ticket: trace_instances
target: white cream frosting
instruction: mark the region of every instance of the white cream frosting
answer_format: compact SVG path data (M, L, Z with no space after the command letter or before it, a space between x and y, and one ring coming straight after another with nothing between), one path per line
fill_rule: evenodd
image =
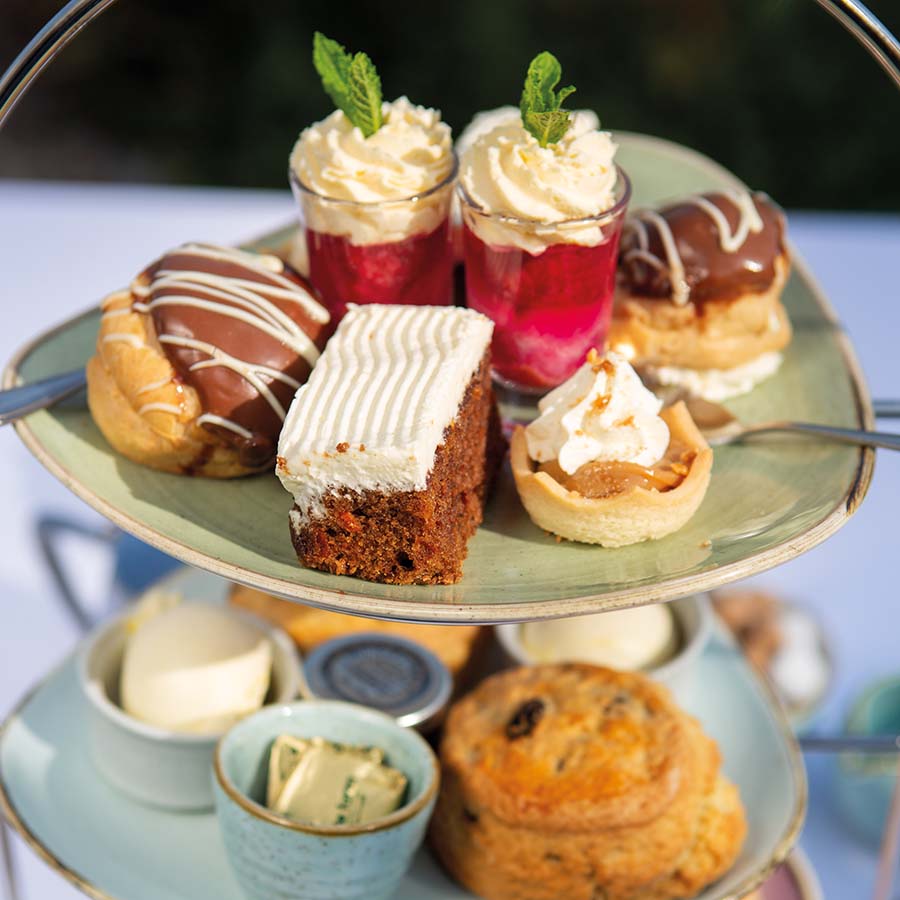
M570 378L539 401L540 416L525 428L529 456L538 463L556 460L565 473L572 474L583 465L595 461L622 461L650 467L664 457L669 441L669 429L659 415L663 403L644 386L625 358L611 351L604 358L593 354Z
M308 227L320 232L346 237L354 244L388 243L435 230L449 209L450 188L412 203L408 200L434 188L449 176L453 168L451 129L441 121L440 111L411 104L405 96L382 106L384 125L368 139L339 109L302 132L291 153L290 166L297 179L313 194L345 203L335 203L298 192Z
M641 367L643 376L650 382L661 385L681 387L694 395L713 402L718 402L748 393L758 384L773 375L779 368L783 358L781 353L771 350L741 365L728 369L696 369L674 366L658 366L646 365Z
M570 661L591 663L628 671L659 665L671 658L677 650L677 638L672 613L663 603L614 611L593 615L524 624L521 628L521 642L531 661L537 663L546 663Z
M575 112L569 130L560 141L543 147L523 127L520 120L514 119L503 122L481 136L463 153L460 165L460 181L467 195L477 207L496 216L508 216L526 223L518 224L481 216L463 213L466 222L485 243L503 246L516 246L536 255L553 243L571 243L594 247L604 239L601 227L595 222L563 223L597 216L614 206L617 173L614 162L616 147L609 132L596 130L593 113Z
M277 474L297 505L291 516L296 525L324 513L321 497L334 490L423 491L446 427L454 420L468 385L490 343L493 323L479 313L461 308L370 304L350 307L310 377L298 391L291 406L279 442Z

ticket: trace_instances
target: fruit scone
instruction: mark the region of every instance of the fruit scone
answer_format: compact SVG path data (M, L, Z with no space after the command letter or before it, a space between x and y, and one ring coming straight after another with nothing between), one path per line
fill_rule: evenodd
M249 587L232 584L229 597L230 603L271 621L288 632L302 654L307 654L323 642L349 634L364 632L376 632L396 635L415 641L433 652L447 667L457 683L465 678L487 641L489 629L472 625L429 625L390 620L369 619L322 609L283 599Z
M488 679L451 708L441 745L442 787L431 827L431 843L440 861L464 886L489 900L632 900L689 896L724 873L735 860L747 829L737 791L719 774L719 751L696 721L678 709L667 690L639 673L626 673L584 664L554 664L508 670Z

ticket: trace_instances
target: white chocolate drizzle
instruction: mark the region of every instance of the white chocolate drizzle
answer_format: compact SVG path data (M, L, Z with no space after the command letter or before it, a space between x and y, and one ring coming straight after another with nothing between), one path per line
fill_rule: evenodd
M236 433L248 440L252 439L252 433L238 424L226 418L209 413L204 413L196 419L198 425L209 424L220 426Z
M101 343L105 344L110 343L127 343L136 349L142 349L146 346L138 335L127 333L110 333L105 335L101 339Z
M197 362L190 367L190 371L213 366L220 366L228 368L238 373L254 387L266 400L275 413L283 421L286 413L282 405L262 379L262 375L299 386L295 380L274 369L235 358L209 343L190 338L164 334L159 336L160 343L194 349L209 355L210 359Z
M172 382L173 378L169 376L149 383L145 385L136 392L139 397L142 394L151 392L167 385Z
M154 411L171 413L176 416L182 413L183 409L177 405L161 402L151 402L145 404L138 409L138 415L143 415L146 413Z
M684 306L690 299L690 286L686 280L684 264L673 233L668 223L659 213L652 210L637 210L626 220L624 231L635 236L638 246L623 253L623 262L639 260L667 273L671 288L671 299L678 306ZM762 232L764 225L751 194L745 189L735 189L720 192L734 204L739 213L738 223L733 232L723 212L705 197L697 195L686 198L682 203L695 205L710 217L717 229L720 247L724 253L735 253L741 248L750 234ZM665 255L665 260L652 253L649 249L648 223L656 227Z

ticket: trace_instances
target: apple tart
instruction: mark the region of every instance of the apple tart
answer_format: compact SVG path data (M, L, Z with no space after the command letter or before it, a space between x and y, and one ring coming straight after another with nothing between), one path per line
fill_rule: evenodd
M511 441L511 466L521 501L536 525L561 537L576 541L616 547L662 537L680 529L694 514L707 493L714 455L682 402L661 410L661 403L642 384L628 362L612 352L602 359L594 354L571 379L540 401L541 416L527 428L517 427Z

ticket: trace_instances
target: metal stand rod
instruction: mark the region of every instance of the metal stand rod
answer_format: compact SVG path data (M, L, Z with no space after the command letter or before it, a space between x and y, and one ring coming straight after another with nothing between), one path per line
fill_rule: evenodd
M16 104L24 94L32 81L62 48L68 44L80 30L116 1L114 0L70 0L38 33L13 62L0 80L0 129ZM856 0L815 0L818 4L839 21L868 51L900 89L900 44L885 25L864 5Z
M815 1L844 26L867 50L894 82L900 89L900 43L883 23L865 6L855 0L817 0Z
M2 870L5 884L3 894L5 900L19 900L18 883L12 849L5 821L0 816L0 860L3 864Z
M33 80L63 47L67 45L83 27L114 3L116 0L70 0L34 37L12 63L0 79L0 129L17 103L27 90Z

